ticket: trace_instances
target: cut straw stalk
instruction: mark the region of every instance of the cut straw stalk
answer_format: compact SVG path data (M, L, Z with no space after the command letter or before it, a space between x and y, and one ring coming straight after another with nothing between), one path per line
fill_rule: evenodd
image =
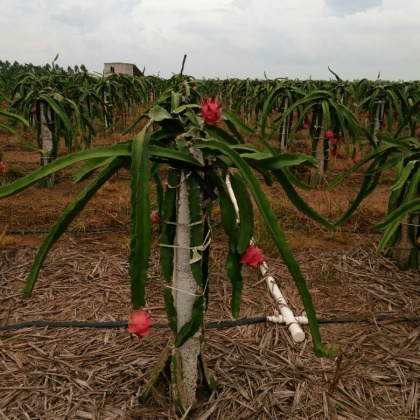
M305 317L295 317L288 305L277 284L272 276L267 276L265 278L268 289L275 299L278 305L281 315L268 316L266 320L278 323L285 323L288 327L288 329L294 341L299 343L305 340L305 334L299 324L307 324L309 320ZM225 181L231 199L234 205L238 223L240 223L240 217L238 205L230 181L229 176L227 176ZM262 276L265 276L268 271L268 266L264 261L259 267ZM254 240L251 239L250 243L254 245Z

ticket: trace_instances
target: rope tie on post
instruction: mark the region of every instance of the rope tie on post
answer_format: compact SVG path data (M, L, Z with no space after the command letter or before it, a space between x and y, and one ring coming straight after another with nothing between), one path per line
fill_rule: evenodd
M178 291L178 292L197 297L204 296L206 292L207 288L209 282L207 281L203 289L202 293L192 293L172 286L166 285L165 287L172 290Z
M202 259L202 257L199 253L199 251L203 252L208 248L211 242L211 229L209 229L203 242L201 245L190 247L175 245L163 244L159 244L159 246L164 247L176 249L187 249L192 250L193 255L190 260L190 265ZM194 226L203 222L203 220L189 224L183 224L172 222L165 222L165 223L177 225Z

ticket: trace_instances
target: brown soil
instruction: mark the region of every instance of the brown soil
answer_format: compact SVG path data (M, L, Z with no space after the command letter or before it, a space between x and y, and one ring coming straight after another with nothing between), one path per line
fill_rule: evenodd
M360 243L361 238L356 231L369 230L386 215L387 202L390 192L390 185L380 185L369 197L365 199L347 223L342 226L344 231L356 232L356 236L327 232L305 216L297 212L279 185L275 184L266 190L281 223L287 232L289 226L311 230L302 235L294 229L289 236L291 244L296 240L299 247L299 237L304 240L306 247L331 247L336 240L342 245ZM72 180L72 169L65 169L58 174L56 186L52 189L34 185L20 193L0 201L0 226L7 226L9 230L29 230L36 231L50 228L60 214L86 186L89 180L76 184ZM80 230L107 227L128 227L130 218L130 189L129 185L130 175L128 171L122 170L101 189L70 228L70 230ZM304 200L330 221L337 220L354 199L363 176L361 170L345 182L332 189L320 188L299 191ZM9 175L4 182L10 182L39 167L39 153L26 150L8 137L2 141L7 145L3 150L3 159L7 163ZM343 156L330 162L328 177L332 179L348 168L351 162ZM19 237L12 240L17 242L28 239ZM107 144L103 139L99 144ZM365 239L370 243L370 237L366 237Z
M390 183L385 182L365 201L341 231L331 232L295 212L278 186L266 190L308 282L319 318L329 319L348 317L361 322L321 325L322 341L336 343L342 350L342 359L318 359L313 355L309 330L303 326L307 339L301 344L294 343L283 325L265 323L226 329L211 329L206 332L208 363L219 381L216 391L191 411L188 419L414 419L420 416L419 322L376 321L374 315L385 315L396 318L420 316L420 278L417 272L400 272L391 261L376 254L375 247L380 235L368 231L385 215ZM129 172L122 171L105 185L50 253L31 298L26 300L21 297L21 291L36 249L61 212L87 184L72 184L71 171L62 171L56 186L50 189L35 185L19 194L0 200L0 285L1 326L31 320L81 321L127 320L131 310L127 267L130 214ZM137 399L169 337L168 329L154 329L147 340L132 339L123 329L31 328L0 332L0 417L6 419L172 419L166 379L162 378L148 403L140 406ZM212 260L210 304L206 321L230 320L230 287L223 270L224 236L216 223L211 255ZM362 176L360 171L344 184L331 190L319 189L300 192L326 218L336 220L354 198ZM290 276L257 217L256 239L266 249L269 267L294 311L301 315L301 301ZM241 318L271 315L277 307L256 271L247 270ZM22 175L37 167L38 155L21 149L11 138L0 135L0 145L11 176ZM147 307L155 322L166 322L156 246L152 255ZM351 160L341 157L331 162L330 175L331 179L351 164ZM112 228L116 231L91 232L95 229Z

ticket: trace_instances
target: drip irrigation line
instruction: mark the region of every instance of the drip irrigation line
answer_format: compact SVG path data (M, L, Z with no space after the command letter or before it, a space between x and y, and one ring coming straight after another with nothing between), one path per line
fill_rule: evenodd
M82 228L78 229L68 230L64 233L95 233L118 232L124 232L129 230L129 228L124 226L103 226L105 227L91 228ZM42 234L47 234L51 231L48 229L33 229L35 230L27 229L11 229L6 231L6 235L27 235L31 234L35 235ZM383 234L383 231L371 230L355 230L348 228L338 228L335 232L340 232L358 234ZM295 225L284 225L284 228L287 229L309 231L314 231L317 230L309 226ZM216 225L221 222L216 221Z
M0 325L0 330L14 330L31 327L40 327L61 328L65 327L86 328L115 328L128 326L128 321L113 321L97 322L75 321L29 321L20 323L7 325ZM374 320L379 321L406 322L420 322L420 316L416 317L395 317L384 315L378 315L373 317L361 318L362 317L354 318L346 317L342 318L320 319L317 320L318 324L351 323L362 323L360 322L370 323ZM206 329L215 329L228 328L259 323L268 322L266 316L260 316L262 317L244 318L236 320L215 322L209 322L204 325ZM150 327L160 329L169 328L168 323L154 323Z
M378 230L374 230L364 229L356 230L349 228L342 227L338 227L335 232L342 233L364 234L383 234L383 232ZM310 226L294 225L284 225L284 229L299 230L310 231L314 232L315 231L319 231L319 229ZM334 233L334 231L327 231L333 233Z
M39 151L37 150L30 149L29 147L27 148L18 148L7 146L6 147L2 147L2 150L5 151L23 152L29 152L33 153L35 152L39 153Z
M96 233L117 232L121 232L128 231L130 228L123 226L108 226L110 227L88 228L82 228L70 230L66 230L65 233L78 233L76 234L85 233ZM35 230L25 229L21 230L17 229L6 230L6 235L27 235L34 234L32 235L43 234L48 234L50 231L50 229L41 229Z

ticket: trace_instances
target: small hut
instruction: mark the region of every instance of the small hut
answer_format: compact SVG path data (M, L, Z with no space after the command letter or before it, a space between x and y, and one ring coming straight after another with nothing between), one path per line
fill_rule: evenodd
M114 62L110 63L104 63L104 75L107 76L113 73L118 74L125 74L127 75L140 77L145 75L138 69L138 67L134 64L118 62Z

